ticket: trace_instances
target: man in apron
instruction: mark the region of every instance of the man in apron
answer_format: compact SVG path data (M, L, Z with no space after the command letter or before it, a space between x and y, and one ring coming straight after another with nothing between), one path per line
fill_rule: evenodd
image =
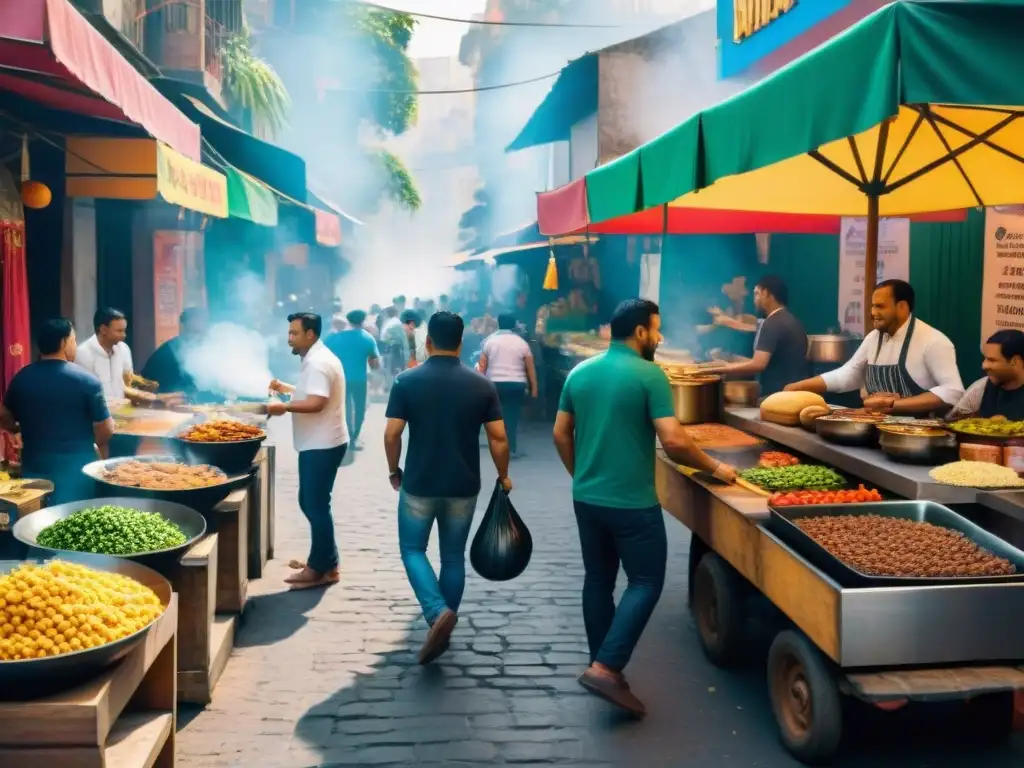
M944 334L920 320L913 314L915 299L913 288L903 280L887 280L880 283L872 295L871 311L874 328L866 337L850 361L836 370L787 385L786 391L809 391L819 393L865 390L864 406L872 411L912 416L924 416L934 413L944 414L963 397L964 389L957 365L954 345Z
M988 338L982 349L984 358L982 367L986 375L973 383L947 418L952 419L974 416L985 418L1000 416L1013 421L1024 421L1024 332L1014 329L1005 329L997 332Z

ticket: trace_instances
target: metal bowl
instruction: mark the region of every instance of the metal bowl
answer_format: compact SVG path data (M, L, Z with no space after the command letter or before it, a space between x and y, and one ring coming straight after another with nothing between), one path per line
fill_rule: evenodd
M815 430L822 438L830 442L850 446L872 446L877 442L878 434L875 422L856 421L826 416L814 420Z
M251 468L262 444L266 439L266 434L260 437L237 441L223 442L210 442L189 440L180 436L176 438L183 454L190 464L208 464L216 467L229 474L245 472Z
M38 536L49 526L82 510L108 505L132 508L145 512L156 513L179 528L186 537L185 543L171 548L116 557L152 564L176 558L197 540L205 534L207 527L206 520L200 513L182 504L156 499L121 497L114 497L71 502L43 509L19 519L12 531L14 537L22 543L51 555L55 553L63 554L69 550L58 550L38 544Z
M43 658L12 661L0 661L0 690L5 700L21 700L49 695L84 683L127 655L143 640L152 624L127 637L98 647ZM17 561L0 561L0 574L6 573L24 562L42 563L55 558L84 565L95 570L125 575L132 578L153 590L166 608L171 599L172 587L167 580L151 569L129 560L109 556L80 553L66 553L57 558L51 557L33 558Z
M224 499L234 490L250 481L253 471L230 475L225 474L223 482L215 485L181 490L159 490L114 484L104 479L104 472L120 463L135 461L150 463L187 463L174 456L168 455L125 457L91 462L82 468L83 473L95 480L103 497L120 496L124 497L156 499L178 503L202 513L207 512Z
M892 460L908 463L934 465L955 461L957 457L957 441L954 435L947 432L926 435L901 433L883 425L878 430L880 447Z

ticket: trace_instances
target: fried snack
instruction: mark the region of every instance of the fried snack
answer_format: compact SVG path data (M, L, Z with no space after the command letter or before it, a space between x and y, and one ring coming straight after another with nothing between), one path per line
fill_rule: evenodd
M747 448L761 444L761 440L732 427L721 424L698 424L683 427L697 446L703 449L714 450Z
M1014 564L983 549L957 531L927 523L875 515L839 515L802 518L794 521L797 526L833 555L856 570L869 575L903 577L974 577L1008 575L1016 573Z
M233 442L263 438L267 434L261 428L237 421L217 419L193 426L180 435L182 439L191 441L212 443L221 442Z
M152 462L129 461L118 464L103 471L102 479L108 483L151 490L185 490L212 486L223 482L226 476L221 470L209 465L188 465L163 462Z

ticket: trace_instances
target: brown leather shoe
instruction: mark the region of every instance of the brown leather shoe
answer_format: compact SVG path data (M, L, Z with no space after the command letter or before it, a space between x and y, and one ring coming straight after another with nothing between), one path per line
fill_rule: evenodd
M457 615L450 609L446 609L438 617L431 626L426 639L419 654L419 663L423 665L427 664L439 657L448 649L451 635L457 623Z
M579 684L589 692L617 706L638 718L643 718L646 714L646 708L642 701L632 693L628 685L623 677L598 668L592 665L578 679Z

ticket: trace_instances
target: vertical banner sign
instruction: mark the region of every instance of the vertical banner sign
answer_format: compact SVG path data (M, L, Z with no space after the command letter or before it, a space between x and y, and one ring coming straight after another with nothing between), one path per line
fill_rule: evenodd
M173 231L154 231L154 312L155 346L157 347L179 334L179 318L183 309L184 291L184 255L187 232Z
M864 278L866 255L866 218L842 218L840 233L838 317L841 330L858 336L863 334L865 312L869 311L870 297L864 296ZM877 274L877 282L889 279L909 280L910 227L908 219L882 219L879 224Z
M660 290L661 252L657 253L643 253L641 259L639 297L644 299L659 303Z
M981 312L981 342L998 330L1009 329L1024 329L1024 215L1013 211L1002 211L988 207L985 220L984 261Z

